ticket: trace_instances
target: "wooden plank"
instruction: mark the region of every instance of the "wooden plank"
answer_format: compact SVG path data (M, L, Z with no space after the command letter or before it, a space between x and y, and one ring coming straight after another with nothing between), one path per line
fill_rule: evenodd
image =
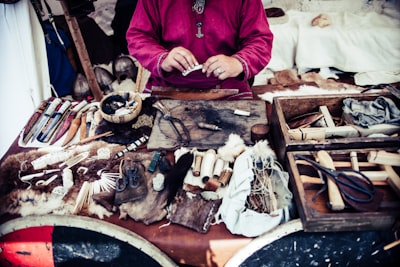
M391 153L381 150L377 151L371 151L368 155L368 162L372 163L388 165L393 166L400 166L400 154L398 153Z
M216 100L231 96L238 93L240 91L237 89L198 89L184 88L162 87L152 87L152 95L170 99L181 100Z
M82 35L78 24L77 19L69 14L68 8L64 0L60 1L63 10L66 21L68 26L75 46L83 69L90 89L91 89L93 95L97 101L101 101L103 94L97 81L94 72Z
M191 141L188 146L202 149L217 148L224 145L228 139L230 134L237 134L244 140L245 144L254 144L251 140L251 127L256 124L267 124L266 106L264 101L252 100L238 100L234 101L222 100L209 101L199 100L190 101L184 100L163 99L159 101L170 111L172 117L179 119L189 132ZM178 148L183 145L179 142L177 134L172 127L170 121L163 119L161 112L157 112L152 131L147 146L148 150L161 149L172 150ZM211 124L219 127L221 130L215 131L199 128L197 124L201 122ZM235 110L240 110L250 112L250 116L242 116L233 114ZM175 122L176 126L180 128L179 124Z

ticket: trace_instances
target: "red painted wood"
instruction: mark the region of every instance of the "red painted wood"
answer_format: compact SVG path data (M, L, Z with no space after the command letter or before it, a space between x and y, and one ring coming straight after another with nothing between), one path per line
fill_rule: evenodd
M52 226L42 226L40 227L31 227L15 231L1 237L0 238L0 266L6 267L11 266L29 267L33 266L40 267L54 267L53 254L52 235L54 227Z

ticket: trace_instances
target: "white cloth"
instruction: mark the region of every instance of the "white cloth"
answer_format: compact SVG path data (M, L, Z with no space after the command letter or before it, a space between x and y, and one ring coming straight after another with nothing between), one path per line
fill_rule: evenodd
M321 13L318 12L308 12L292 10L287 10L289 21L284 24L270 25L274 38L271 60L267 67L274 71L290 69L295 66L300 69L305 68L317 69L327 67L334 67L343 71L352 72L385 71L399 70L400 64L400 20L372 11L368 12L326 12L333 22L330 26L323 28L311 26L311 20Z
M251 183L254 178L254 174L252 170L253 163L251 158L253 151L248 149L239 156L235 161L233 172L227 191L224 195L222 203L216 215L217 224L221 218L230 232L234 234L240 234L249 237L256 237L274 228L283 222L289 220L288 207L276 210L272 216L266 213L259 213L253 210L247 209L245 206L246 200L251 191Z
M14 4L0 4L0 89L0 123L1 127L0 150L0 157L2 157L19 133L42 100L51 96L50 82L47 61L47 57L43 32L35 12L29 0L22 0Z
M381 71L363 72L355 74L354 78L355 84L362 86L370 85L383 84L395 83L400 82L400 69L396 71Z

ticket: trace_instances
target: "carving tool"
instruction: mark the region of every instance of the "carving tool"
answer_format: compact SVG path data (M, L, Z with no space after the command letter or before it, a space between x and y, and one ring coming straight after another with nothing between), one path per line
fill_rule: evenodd
M33 133L32 140L36 139L38 135L39 135L43 128L47 123L53 114L57 107L61 102L61 99L59 98L55 98L47 108L40 120L34 134Z
M26 143L32 136L37 126L37 123L48 105L48 101L42 101L39 107L36 111L31 117L25 127L23 133L23 142Z
M37 139L37 140L41 142L45 142L49 140L51 137L52 133L60 122L62 118L67 110L71 105L71 101L67 100L61 106L52 116L51 119L48 124L39 135Z
M67 145L74 137L80 127L82 120L83 113L87 111L91 106L94 103L87 105L86 105L78 112L76 116L73 120L69 129L66 137L62 145L63 146Z
M149 138L150 137L146 135L142 136L142 137L135 141L131 144L121 151L120 151L114 155L114 159L120 158L121 157L126 153L131 151L135 151L138 147L145 143Z
M221 128L216 125L212 124L204 123L205 122L200 122L196 124L198 125L197 126L202 129L205 129L214 131L218 131L222 130Z
M83 115L82 113L80 128L79 126L80 134L80 140L82 140L86 138L87 136L87 119L88 113L84 113Z
M88 137L81 140L78 143L74 144L73 144L67 147L68 148L72 146L78 145L82 145L87 143L93 141L102 137L110 136L114 134L113 133L112 131L107 131L109 132L104 132L104 133L93 136Z
M89 103L85 100L82 101L74 107L72 109L63 121L61 126L59 127L57 133L56 131L55 136L50 143L51 144L53 144L59 140L67 131L71 125L71 124L73 120L77 115L77 114L82 108L88 104Z
M69 129L67 135L64 140L62 146L64 146L66 145L73 139L75 135L78 130L81 123L81 116L82 115L78 114L75 119L74 118Z

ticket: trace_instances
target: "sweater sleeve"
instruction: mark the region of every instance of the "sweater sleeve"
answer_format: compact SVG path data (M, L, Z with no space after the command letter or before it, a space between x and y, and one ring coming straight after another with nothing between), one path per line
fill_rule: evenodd
M261 1L243 1L244 4L240 13L240 17L241 21L238 39L239 39L239 51L232 56L236 57L242 64L244 72L244 79L248 79L254 76L262 70L269 62L271 58L271 54L273 39L273 35L270 29L265 12Z
M128 45L128 50L131 56L137 59L143 67L151 72L155 76L162 76L161 64L168 52L167 49L160 45L161 33L160 15L157 6L157 1L151 0L139 0L126 34L126 37Z

